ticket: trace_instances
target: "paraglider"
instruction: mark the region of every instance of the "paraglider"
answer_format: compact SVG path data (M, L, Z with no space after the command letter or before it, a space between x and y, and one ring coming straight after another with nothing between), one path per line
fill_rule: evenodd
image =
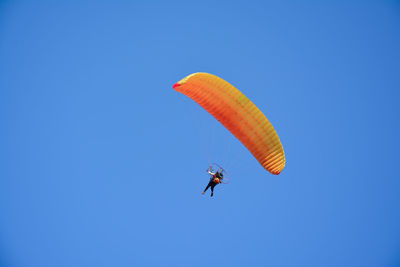
M226 81L214 75L206 73L194 73L184 78L172 86L175 90L188 96L200 105L226 127L252 154L265 169L275 175L279 175L285 166L285 156L283 148L279 138L273 126L266 117L253 102L250 101L242 92Z
M221 167L218 165L214 163L206 170L211 176L208 184L202 193L203 195L211 186L211 197L213 197L213 193L214 189L215 186L221 183L223 183L224 179L224 174L225 170ZM218 168L214 173L213 166L213 165L217 165L218 167Z

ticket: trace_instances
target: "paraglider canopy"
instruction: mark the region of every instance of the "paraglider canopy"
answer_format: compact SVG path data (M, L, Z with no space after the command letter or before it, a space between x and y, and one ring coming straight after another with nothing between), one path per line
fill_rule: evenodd
M271 173L276 175L280 173L285 166L285 156L283 148L277 133L272 125L266 117L255 104L246 97L242 92L226 81L214 75L206 73L194 73L184 78L172 86L175 90L184 94L194 100L226 127L253 155L263 167Z

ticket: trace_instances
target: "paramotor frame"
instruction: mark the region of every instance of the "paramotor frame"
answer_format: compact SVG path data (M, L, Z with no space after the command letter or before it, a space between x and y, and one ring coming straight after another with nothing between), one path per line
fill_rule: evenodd
M209 170L211 171L215 170L223 174L223 179L221 179L221 183L226 184L228 184L230 181L229 175L225 169L218 164L216 163L211 163Z

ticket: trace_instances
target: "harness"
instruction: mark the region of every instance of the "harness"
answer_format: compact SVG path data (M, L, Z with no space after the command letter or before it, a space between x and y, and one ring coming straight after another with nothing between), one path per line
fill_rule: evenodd
M219 175L218 177L216 172L212 177L211 179L214 183L218 184L221 183L221 179Z

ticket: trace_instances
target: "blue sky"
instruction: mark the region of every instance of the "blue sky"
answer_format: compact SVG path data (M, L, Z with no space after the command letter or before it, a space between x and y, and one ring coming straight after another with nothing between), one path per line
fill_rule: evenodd
M59 1L1 1L0 6L0 265L8 267L97 266L400 266L400 180L397 172L399 143L400 27L400 5L397 1ZM279 134L286 153L287 164L280 176L274 176L265 171L244 147L195 103L172 89L173 84L188 74L199 71L213 73L232 83L251 99L267 116ZM214 198L200 195L208 180L205 170L210 160L225 165L231 177L231 184L217 186Z

